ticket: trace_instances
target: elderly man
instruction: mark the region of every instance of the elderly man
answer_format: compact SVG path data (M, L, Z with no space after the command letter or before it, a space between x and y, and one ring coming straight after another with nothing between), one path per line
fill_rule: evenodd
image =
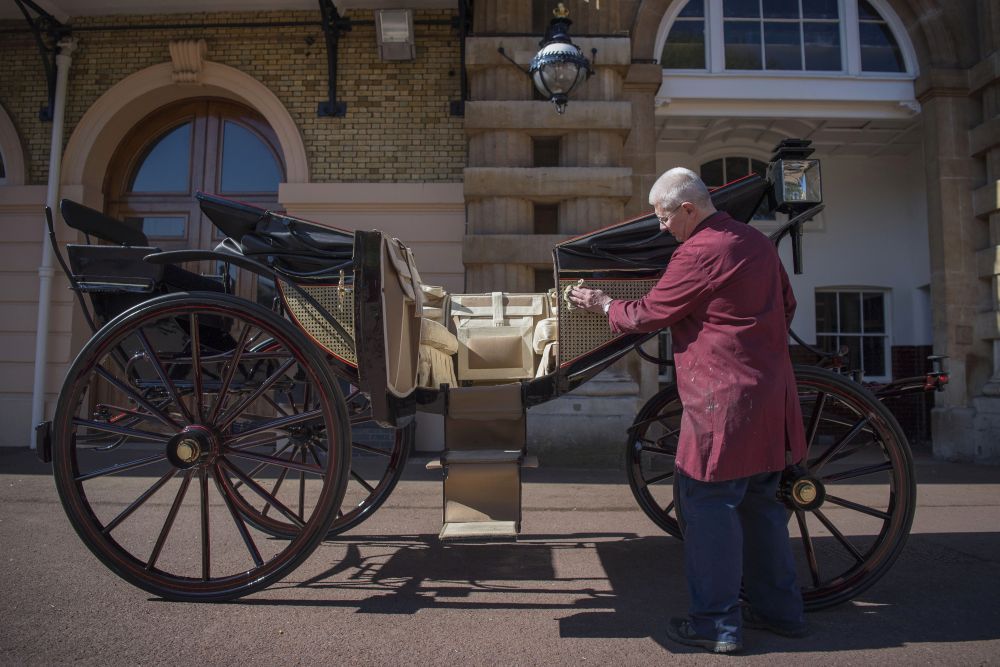
M681 242L656 286L644 297L634 301L614 300L599 290L576 287L569 297L578 307L607 314L612 330L619 333L648 332L671 327L678 389L684 408L676 460L676 498L684 526L685 565L690 596L690 616L670 619L666 632L674 641L724 654L742 650L742 626L757 627L787 636L805 636L806 626L788 535L786 510L776 496L782 468L803 458L805 450L803 427L787 344L787 330L796 306L786 273L771 242L757 230L715 210L704 182L691 170L678 168L667 171L654 184L649 198L662 227ZM750 606L740 611L741 582Z

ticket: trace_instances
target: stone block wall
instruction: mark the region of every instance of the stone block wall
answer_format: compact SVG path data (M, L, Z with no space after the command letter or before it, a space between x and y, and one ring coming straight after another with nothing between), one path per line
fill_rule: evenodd
M87 109L107 90L128 75L150 66L169 61L168 42L180 39L205 39L208 45L207 60L235 67L265 84L286 107L303 136L313 182L461 182L466 150L461 118L449 115L449 102L460 98L460 47L456 31L448 25L415 25L416 60L407 62L383 62L379 59L374 26L357 25L340 39L337 97L349 106L346 118L319 118L316 105L327 99L327 53L318 12L272 12L107 16L73 18L68 22L77 29L78 47L74 53L67 98L66 141ZM0 101L17 127L25 146L29 184L46 183L51 123L38 120L38 110L48 102L42 62L29 33L5 34L0 42ZM264 27L195 27L199 24L279 22L317 22L316 26ZM416 11L414 19L448 20L454 14L448 11ZM167 24L183 26L168 29L130 30L128 25ZM346 15L361 21L373 19L372 11L353 11ZM25 26L17 21L0 24L0 29ZM92 30L105 25L109 30Z

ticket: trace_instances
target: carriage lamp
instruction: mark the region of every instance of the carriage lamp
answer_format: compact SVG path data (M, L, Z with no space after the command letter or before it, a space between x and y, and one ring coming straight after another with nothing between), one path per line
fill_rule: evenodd
M555 104L557 113L563 114L569 99L569 94L593 73L590 62L584 55L580 48L573 44L568 34L568 30L572 22L568 19L568 12L563 4L559 3L558 7L553 11L554 16L544 38L540 43L541 48L531 61L528 72L540 93Z
M777 210L788 212L794 209L806 207L822 203L821 173L819 160L809 158L813 151L808 140L784 140L776 148L769 169L769 179L773 185Z

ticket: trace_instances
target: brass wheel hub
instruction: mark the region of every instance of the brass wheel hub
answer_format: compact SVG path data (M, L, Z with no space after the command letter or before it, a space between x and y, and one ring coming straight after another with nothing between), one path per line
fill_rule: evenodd
M217 441L212 432L203 426L192 425L186 427L170 439L166 446L166 455L169 461L177 468L186 469L207 461L211 458L216 449Z
M825 488L821 481L811 476L803 476L792 481L788 488L788 493L787 497L793 509L810 511L818 508L825 502Z

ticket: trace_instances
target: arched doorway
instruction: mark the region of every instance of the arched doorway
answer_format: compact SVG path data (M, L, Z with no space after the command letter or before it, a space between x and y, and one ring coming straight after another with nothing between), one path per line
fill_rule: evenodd
M268 208L277 208L278 184L284 180L285 168L275 133L261 115L249 107L227 100L208 98L181 101L159 109L140 121L119 144L110 165L105 184L108 214L140 227L153 244L163 249L194 248L210 249L224 237L201 212L193 195L199 191L217 193ZM273 286L243 279L238 282L237 293L268 304L273 296ZM217 274L220 267L203 266L200 271Z

